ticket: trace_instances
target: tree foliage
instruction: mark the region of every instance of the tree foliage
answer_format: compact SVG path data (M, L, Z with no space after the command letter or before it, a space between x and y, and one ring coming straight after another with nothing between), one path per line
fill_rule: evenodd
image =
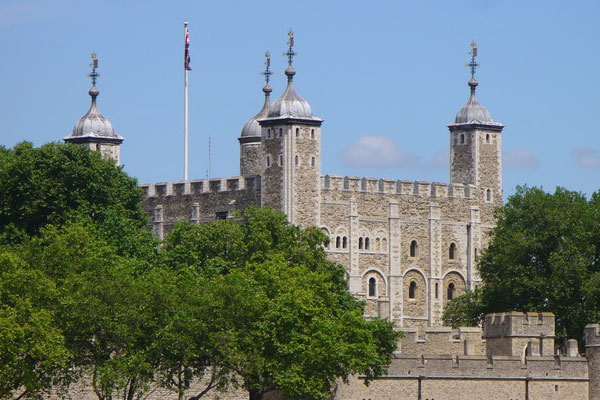
M272 209L261 209L250 207L240 216L239 221L220 221L205 225L178 224L165 244L166 258L173 269L180 270L187 264L208 278L205 292L211 296L212 311L210 315L221 334L214 348L223 367L241 377L251 399L262 399L265 394L274 391L281 391L290 399L324 399L337 378L347 379L351 373L361 373L370 378L383 373L395 348L398 335L389 323L381 320L367 321L363 318L363 303L356 301L347 290L345 269L327 259L321 246L326 239L317 228L302 229L288 224L284 215Z
M586 324L600 319L600 274L599 256L600 248L600 196L596 192L589 201L582 194L559 188L553 193L547 193L538 188L518 187L516 192L497 213L497 227L493 230L489 247L484 251L480 261L480 272L484 284L476 302L469 303L463 297L452 301L450 309L456 311L454 317L461 313L477 318L484 313L516 310L521 311L546 311L555 313L557 336L562 339L569 338L581 338Z

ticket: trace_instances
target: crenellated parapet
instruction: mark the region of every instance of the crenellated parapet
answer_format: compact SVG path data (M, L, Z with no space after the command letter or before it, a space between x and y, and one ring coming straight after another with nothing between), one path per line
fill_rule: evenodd
M374 193L439 198L474 199L476 192L476 187L470 184L466 185L458 183L450 184L439 182L435 182L404 180L398 180L382 178L349 176L331 175L326 175L321 178L322 190L340 191L360 193Z
M239 176L234 177L190 180L186 181L164 182L152 184L143 184L139 186L144 190L145 197L189 196L211 193L219 193L229 191L260 190L260 176L251 176L247 177Z
M485 340L482 339L482 329L478 327L460 327L455 329L450 327L442 326L428 327L423 330L416 328L402 328L406 336L398 342L398 351L402 354L427 354L450 355L454 356L459 355L481 355L485 354Z
M484 338L486 339L487 355L494 355L511 356L534 355L547 355L549 356L554 354L555 322L555 317L552 313L544 312L531 312L525 313L513 311L509 312L486 314L484 322Z

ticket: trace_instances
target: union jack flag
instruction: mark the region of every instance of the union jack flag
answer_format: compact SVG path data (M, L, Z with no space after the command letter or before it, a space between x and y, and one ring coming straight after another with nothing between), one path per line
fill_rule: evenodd
M185 41L184 62L184 69L188 71L192 70L191 66L190 65L189 42L190 38L189 32L187 27L186 25L185 32Z

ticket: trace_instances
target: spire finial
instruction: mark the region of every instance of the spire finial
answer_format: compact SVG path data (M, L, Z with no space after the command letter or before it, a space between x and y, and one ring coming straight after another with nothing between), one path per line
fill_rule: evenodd
M94 88L96 85L97 78L101 76L97 72L98 64L98 60L96 52L92 52L91 56L92 62L89 64L92 68L92 72L86 75L92 79L92 84Z
M293 57L298 54L293 50L294 42L294 33L291 28L290 28L288 32L289 39L288 40L288 51L283 54L288 57L288 67L292 68L293 58Z
M474 80L475 78L476 68L480 66L478 65L481 65L476 62L477 52L477 45L475 41L471 41L471 48L472 48L469 54L471 54L471 60L469 64L466 65L469 66L471 70L471 79Z
M273 73L270 69L270 52L266 50L265 57L265 71L259 73L265 77L266 86L269 86L270 78L270 77Z

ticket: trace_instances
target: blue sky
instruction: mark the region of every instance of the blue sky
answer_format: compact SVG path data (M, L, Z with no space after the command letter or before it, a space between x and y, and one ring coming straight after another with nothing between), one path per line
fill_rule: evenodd
M212 140L211 178L239 174L239 146L237 140L243 124L261 108L263 100L261 71L265 49L272 52L272 100L285 90L285 51L288 28L296 31L296 89L311 105L314 113L323 118L323 173L448 182L448 125L468 98L469 43L474 39L479 45L478 97L495 119L506 125L503 135L505 193L511 194L519 184L542 186L549 191L558 185L589 194L600 188L600 130L596 122L600 101L600 77L599 70L600 1L467 0L391 1L162 1L0 0L0 116L2 123L1 144L8 147L26 139L37 145L66 137L89 106L89 55L96 50L100 61L99 107L125 139L121 152L125 170L143 183L182 180L183 72L183 20L189 20L191 41L190 106L190 178L206 178L209 134Z

